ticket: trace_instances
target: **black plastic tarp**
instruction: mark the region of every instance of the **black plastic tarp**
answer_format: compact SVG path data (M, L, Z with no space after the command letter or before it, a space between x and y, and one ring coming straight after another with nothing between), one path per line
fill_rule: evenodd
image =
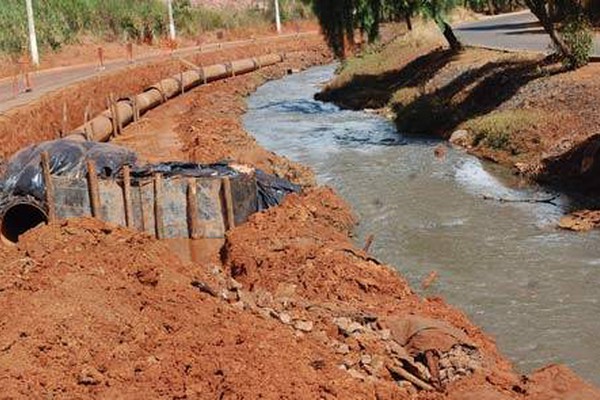
M293 193L297 193L301 191L301 186L293 184L286 180L270 174L265 173L261 170L256 170L256 174L258 195L258 210L264 210L277 205L281 204L286 195Z
M1 183L2 192L6 195L21 196L30 195L42 201L44 196L44 185L41 164L41 154L46 151L49 156L49 165L51 175L75 178L84 178L87 173L87 160L93 161L98 175L107 178L112 177L119 173L123 165L134 165L138 159L135 153L123 147L107 143L89 142L81 142L65 139L61 139L32 145L23 149L14 155L9 161Z
M151 164L134 167L131 172L132 177L136 178L149 177L156 173L159 173L166 177L176 176L199 177L226 176L235 177L240 173L225 162L213 164L203 164L176 162L167 162L169 163ZM258 199L258 210L261 211L280 204L286 196L291 193L297 193L301 191L301 187L274 175L268 174L261 170L256 170L257 189Z
M165 177L179 176L192 177L199 177L236 176L240 173L226 163L202 164L183 162L165 162L163 163L142 165L133 167L131 171L131 176L135 178L140 178L152 176L156 173L160 173Z

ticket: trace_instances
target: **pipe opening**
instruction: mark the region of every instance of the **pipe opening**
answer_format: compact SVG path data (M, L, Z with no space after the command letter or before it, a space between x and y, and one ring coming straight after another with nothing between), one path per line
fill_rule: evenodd
M36 205L28 203L19 203L10 207L5 213L1 223L0 232L2 239L12 243L16 243L21 235L43 223L49 222L45 211Z

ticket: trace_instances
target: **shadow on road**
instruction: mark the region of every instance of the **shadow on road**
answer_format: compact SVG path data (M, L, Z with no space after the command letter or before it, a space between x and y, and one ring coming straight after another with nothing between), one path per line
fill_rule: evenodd
M545 35L547 34L543 28L537 28L539 29L525 30L513 31L507 32L503 32L503 35L530 35L528 34L537 35Z
M501 24L495 24L491 23L487 25L480 25L476 26L464 27L457 28L457 30L462 31L493 31L522 30L536 28L541 26L538 21L532 21L530 22L509 23Z

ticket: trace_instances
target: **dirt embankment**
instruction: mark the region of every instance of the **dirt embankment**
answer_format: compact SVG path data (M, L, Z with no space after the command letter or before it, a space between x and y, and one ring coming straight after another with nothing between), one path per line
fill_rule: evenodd
M600 71L600 65L592 64L576 71L566 72L560 63L536 55L508 53L470 48L456 54L442 47L439 35L432 34L428 27L419 27L417 32L398 39L378 51L368 52L350 61L339 77L320 95L320 99L329 100L350 108L370 108L381 109L395 121L400 132L433 135L448 139L466 148L474 154L515 168L516 172L540 181L570 185L577 189L598 189L600 185L597 172L600 167L599 142L596 129L600 121L597 105L600 100L600 85L595 77Z
M67 114L66 131L71 130L83 123L86 109L92 117L106 108L106 100L111 93L118 98L127 98L142 91L149 86L168 76L187 70L190 67L176 58L173 59L136 66L110 73L102 74L78 84L53 92L25 106L16 108L0 115L0 159L6 158L22 147L43 140L57 139L63 126L63 109L66 104ZM315 37L302 37L300 38L280 39L270 42L206 53L200 53L184 58L198 65L207 65L272 53L294 52L305 49L319 39Z
M74 220L37 229L26 234L15 248L0 247L0 370L3 398L74 397L96 398L283 399L525 399L538 400L558 398L597 399L600 394L563 367L551 366L525 378L513 372L508 361L500 355L493 341L458 311L439 298L421 299L394 270L354 246L350 237L355 221L347 205L329 188L313 188L289 197L282 206L253 216L249 222L231 231L220 254L201 264L184 264L165 244L132 231L91 220ZM288 67L298 68L328 59L321 43L281 66L200 88L151 113L132 128L140 139L127 138L130 145L140 150L147 141L142 127L156 127L162 110L176 128L164 131L175 153L196 161L211 161L225 157L259 166L302 180L306 170L260 148L240 125L244 96L267 78L281 76Z
M305 187L315 184L313 172L306 167L290 161L259 146L255 140L243 130L241 118L246 109L245 97L265 81L282 77L289 71L326 63L333 60L320 38L316 38L305 40L299 45L304 50L287 52L286 60L280 64L262 69L257 73L245 75L199 87L187 95L173 100L161 108L149 112L143 120L128 127L122 136L116 139L115 143L125 145L137 151L143 159L151 161L172 161L174 154L188 161L208 163L230 160L242 164L252 165L290 180Z

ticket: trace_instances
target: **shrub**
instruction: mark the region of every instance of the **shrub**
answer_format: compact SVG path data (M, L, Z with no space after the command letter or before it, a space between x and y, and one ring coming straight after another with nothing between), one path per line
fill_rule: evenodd
M462 127L473 133L473 145L476 146L481 144L496 150L516 151L512 148L512 138L521 131L534 125L537 121L538 117L534 111L524 110L508 110L496 112L465 122Z
M167 14L165 2L161 0L39 0L34 2L35 23L40 49L56 49L66 44L73 43L83 34L89 34L111 40L150 42L167 32ZM199 6L192 6L190 0L173 0L175 22L179 32L185 35L193 35L208 30L243 28L272 23L269 13L256 9L216 9ZM25 0L0 0L0 53L17 55L25 52L28 45L28 37L25 4ZM303 1L297 3L282 1L284 19L307 17L309 8Z
M109 0L47 0L34 2L34 14L38 41L41 48L57 49L65 44L73 43L83 32L111 39L136 40L150 40L164 32L166 25L166 11L165 4L159 0L141 0L137 1ZM25 2L21 0L2 0L0 7L0 51L5 53L14 54L22 53L28 46L28 41Z
M586 17L582 14L577 14L568 18L560 30L560 34L572 53L572 57L564 60L565 65L569 68L574 69L578 68L587 64L589 60L589 56L593 45L593 32L590 24Z

